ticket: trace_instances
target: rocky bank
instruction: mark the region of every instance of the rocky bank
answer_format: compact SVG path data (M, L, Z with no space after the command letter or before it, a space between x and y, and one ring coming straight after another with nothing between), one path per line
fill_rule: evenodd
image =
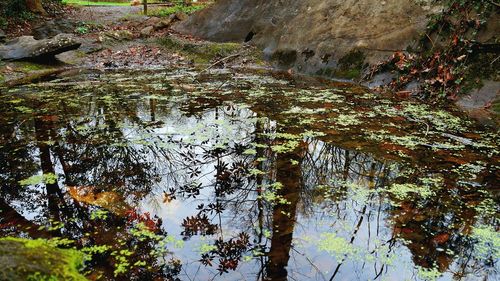
M353 77L353 73L340 73L364 63L372 64L387 57L395 51L404 49L417 39L426 26L429 14L437 11L436 6L427 5L425 0L419 4L412 0L387 0L383 1L363 0L295 0L281 1L243 0L239 1L221 0L214 5L196 14L186 21L176 26L177 30L195 35L202 38L217 41L233 41L242 42L247 41L263 48L266 55L284 67L294 67L301 72Z

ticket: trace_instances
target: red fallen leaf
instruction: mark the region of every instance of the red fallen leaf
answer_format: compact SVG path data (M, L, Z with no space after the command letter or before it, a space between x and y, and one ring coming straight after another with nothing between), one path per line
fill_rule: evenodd
M401 229L402 233L407 234L415 232L414 229L410 228L403 228Z
M397 93L395 94L397 98L409 98L411 95L411 91L397 91L399 92L395 92Z
M446 70L445 75L445 82L447 82L453 80L454 78L450 71Z
M458 43L459 39L457 35L454 35L453 41L453 45L455 45L455 47Z
M446 158L445 156L445 161L446 161L462 165L468 163L468 161L467 160L460 157L448 156Z
M443 244L447 242L449 240L450 236L448 233L442 233L433 237L432 242L434 242L436 244Z
M46 116L41 116L41 120L44 121L58 121L59 119L59 117L55 115L44 115Z

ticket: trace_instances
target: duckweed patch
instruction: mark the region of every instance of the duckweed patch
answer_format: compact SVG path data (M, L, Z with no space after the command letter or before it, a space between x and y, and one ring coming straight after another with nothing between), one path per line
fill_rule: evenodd
M495 231L498 227L495 181L498 170L497 136L442 108L398 101L374 95L363 88L333 82L305 81L281 72L218 69L201 73L189 68L144 72L109 70L96 72L90 71L44 83L12 87L0 94L1 109L0 154L7 162L0 170L1 186L22 188L2 188L0 205L8 211L0 215L3 231L20 235L61 235L59 240L50 239L51 246L59 248L76 247L86 254L87 274L109 279L177 279L186 274L193 279L235 279L261 272L270 275L272 263L266 262L276 257L289 258L276 263L286 265L287 279L308 280L339 266L338 277L351 279L351 273L366 279L398 279L404 274L419 279L432 279L439 273L444 280L453 272L485 272L492 278L497 266L490 258L498 255ZM465 262L464 256L472 256L474 263Z

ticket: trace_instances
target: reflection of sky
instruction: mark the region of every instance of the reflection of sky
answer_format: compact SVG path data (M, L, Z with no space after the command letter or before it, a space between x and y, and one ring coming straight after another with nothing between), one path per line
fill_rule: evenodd
M288 268L290 279L300 280L302 278L322 280L324 275L328 280L339 261L328 252L318 250L318 242L324 233L334 233L339 237L349 240L356 223L360 218L359 214L364 204L369 205L352 246L360 252L348 258L341 267L339 277L343 280L368 280L378 276L376 270L381 270L383 254L395 256L390 267L382 269L387 280L399 280L401 271L412 272L411 253L404 247L399 247L388 253L380 251L377 262L363 262L365 256L376 249L375 240L381 245L392 237L392 228L387 223L387 216L372 199L368 203L368 195L362 190L348 190L347 199L336 202L319 202L303 208L305 213L300 214L294 233L294 249L291 249L291 257ZM180 111L172 110L172 114L161 128L155 130L156 134L174 136L174 140L201 146L206 149L222 144L250 143L255 123L244 121L253 115L249 110L240 111L237 118L229 116L221 110L216 114L214 110L209 111L196 118L185 118ZM197 213L196 206L201 203L212 203L215 197L212 187L203 188L197 199L179 199L163 204L163 193L158 191L141 201L141 210L159 216L163 221L163 229L180 240L183 229L181 225L182 220ZM304 161L302 168L308 191L313 191L320 180L330 181L342 175L345 162L344 154L345 150L329 146L318 140L311 140L308 153L310 161ZM211 237L194 236L185 242L184 247L175 249L175 256L183 261L183 273L191 277L203 280L213 277L217 273L213 268L201 266L197 261L200 257L199 249L202 244L212 244L218 235ZM222 216L224 237L233 237L243 230L253 234L252 226L247 223L253 203L242 202L237 204L238 209L249 209L235 213L226 210ZM379 174L384 165L364 154L359 154L349 166L348 181L356 183L368 189L368 178L358 174L366 174L371 165L376 165ZM244 277L250 279L255 278L260 266L259 262L256 259L242 262L236 271L224 275L224 280L240 280ZM202 165L201 174L206 176L197 179L204 187L213 184L214 174L214 163ZM169 180L164 180L159 185L160 190L166 190L169 186ZM254 198L244 198L248 200L255 199L256 193L251 193ZM339 213L335 213L334 208L342 209ZM195 151L201 154L202 150L198 147ZM208 139L208 144L199 145ZM271 209L267 209L268 217ZM322 176L316 175L321 172Z
M390 205L376 190L387 187L382 178L389 181L396 178L398 166L388 173L381 172L391 164L356 151L349 151L350 157L346 156L347 151L316 139L305 139L310 144L301 168L303 189L298 207L298 218L294 231L294 248L290 250L291 256L288 266L290 280L329 279L339 262L335 255L317 248L325 234L333 234L349 242L358 222L363 218L352 245L357 253L348 257L341 267L337 280L372 280L382 268L387 253L391 257L390 265L384 266L381 280L392 280L415 279L411 252L398 241L390 251L382 246L393 237L392 217L386 212ZM121 130L126 140L125 145L136 149L156 145L168 154L164 157L160 157L156 148L137 155L142 161L153 163L161 169L161 178L139 204L141 211L156 215L163 220L163 228L177 239L181 239L181 223L186 217L196 215L198 204L213 202L215 197L212 185L214 181L214 158L202 159L206 150L240 144L247 146L253 141L257 115L246 107L227 108L225 103L216 109L202 110L196 115L187 117L176 102L166 101L157 104L156 120L160 120L164 124L146 129L136 121L123 117ZM251 192L241 197L244 192L237 192L223 200L228 206L222 217L223 233L226 240L242 231L255 235L254 222L256 192ZM196 280L206 280L219 273L214 268L200 266L198 249L203 244L212 244L218 235L210 237L195 236L186 241L184 247L172 250L183 263L183 273ZM164 192L192 181L185 171L190 167L179 154L192 151L203 164L199 164L201 176L194 179L205 187L196 199L178 199L164 204ZM10 204L29 220L39 220L46 208L43 187L26 187L27 200L15 200ZM258 259L241 262L236 272L231 271L219 278L225 280L253 280L261 268ZM346 187L345 195L336 200L324 200L319 197L317 185L328 185L334 190L340 189L340 180L362 187ZM140 100L137 104L137 117L143 122L152 121L149 100ZM231 154L220 158L229 164L235 161L253 162L253 156ZM272 220L272 209L267 203L264 209L266 221ZM54 159L56 174L64 174L60 163ZM267 129L275 130L275 123L267 120ZM368 176L371 168L374 173L374 183L370 183ZM87 125L96 125L99 118L94 116ZM367 259L374 250L379 255L372 260ZM39 162L36 150L32 155L33 161ZM95 181L91 172L86 177L89 182ZM266 175L265 182L273 182L273 176ZM88 112L99 115L93 106ZM446 273L442 279L451 279L450 273ZM255 189L255 182L250 182L249 188ZM34 208L32 201L41 201ZM59 185L65 190L62 179ZM267 163L267 167L273 167L272 163ZM129 198L130 204L134 205L133 200ZM343 171L347 165L348 173ZM366 205L365 213L361 213Z

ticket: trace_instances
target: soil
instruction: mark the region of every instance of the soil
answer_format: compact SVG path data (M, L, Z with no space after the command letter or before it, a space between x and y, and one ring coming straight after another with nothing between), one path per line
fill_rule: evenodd
M82 67L96 69L152 69L178 67L193 67L195 59L188 53L192 51L200 53L196 48L203 48L207 49L207 45L217 45L191 36L183 35L171 29L169 25L161 28L156 28L148 35L141 34L141 30L167 18L146 17L142 13L142 8L137 6L89 6L67 8L67 14L62 18L75 26L74 35L83 43L79 50L60 54L57 58L60 62L51 62L38 65L30 62L22 63L14 62L0 63L0 82L15 83L19 82L30 83L25 78L30 77L42 70L57 68L67 68L72 69ZM223 58L234 54L223 52L214 52L204 63L201 67L225 67L232 63L240 65L255 61L239 55L227 59ZM21 35L30 35L34 26L40 26L44 22L37 21L16 32L9 32L8 38ZM170 41L189 43L189 51L179 52L178 46L166 46L159 41L166 38ZM47 21L57 19L57 17L43 19ZM212 64L222 59L224 63ZM172 23L180 19L174 17ZM216 50L224 48L215 46Z

